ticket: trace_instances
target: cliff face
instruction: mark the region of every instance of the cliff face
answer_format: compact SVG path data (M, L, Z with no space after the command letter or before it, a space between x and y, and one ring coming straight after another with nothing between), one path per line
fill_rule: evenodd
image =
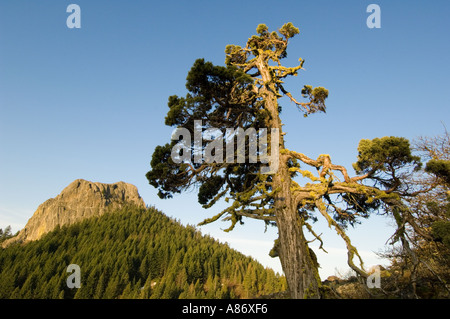
M17 241L22 242L30 241L39 239L43 235L52 230L58 225L72 224L86 218L103 215L107 211L116 209L128 204L133 204L144 208L145 204L134 185L122 182L111 184L106 184L78 179L73 182L69 185L56 197L48 200L41 204L18 235L4 242L2 246L5 247Z

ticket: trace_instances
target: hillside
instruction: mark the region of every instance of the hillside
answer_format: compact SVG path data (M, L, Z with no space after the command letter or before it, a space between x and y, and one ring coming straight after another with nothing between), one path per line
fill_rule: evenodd
M250 298L286 290L284 278L251 259L208 236L204 236L192 226L184 226L153 208L146 209L132 205L128 205L111 213L85 219L70 225L59 226L39 239L22 244L16 244L0 249L0 298L211 298ZM68 288L66 282L71 273L66 270L71 263L79 265L81 273L81 288Z

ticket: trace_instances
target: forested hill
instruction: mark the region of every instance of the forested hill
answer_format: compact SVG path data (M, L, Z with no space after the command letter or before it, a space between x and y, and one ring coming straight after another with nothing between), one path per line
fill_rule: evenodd
M272 269L266 269L253 259L238 252L208 236L204 236L192 226L184 226L153 208L147 209L130 206L108 214L90 218L69 226L58 227L38 240L23 244L16 244L4 249L0 248L0 298L204 298L250 298L286 290L284 277L274 273ZM66 270L71 263L80 266L81 288L68 288L67 279L73 273Z

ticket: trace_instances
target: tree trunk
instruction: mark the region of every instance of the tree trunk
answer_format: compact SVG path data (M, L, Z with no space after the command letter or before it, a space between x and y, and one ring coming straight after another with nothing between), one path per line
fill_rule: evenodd
M320 298L319 285L320 287L320 278L318 272L318 265L313 251L309 249L303 231L303 225L297 209L292 203L290 189L290 182L291 180L286 167L280 167L278 176L275 179L275 184L281 184L275 205L276 209L276 218L279 236L278 253L287 282L291 298L297 299L312 298Z

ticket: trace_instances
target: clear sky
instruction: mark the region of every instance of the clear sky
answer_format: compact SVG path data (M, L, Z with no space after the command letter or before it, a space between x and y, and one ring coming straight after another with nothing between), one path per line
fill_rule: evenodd
M442 133L450 118L449 72L450 40L449 1L350 0L346 1L134 1L116 0L102 1L0 0L0 228L11 225L15 232L22 228L40 203L56 195L71 182L78 178L107 183L123 181L136 185L145 201L185 224L195 224L218 212L221 206L205 210L197 203L195 191L162 201L145 178L154 147L169 141L172 128L164 126L168 97L173 94L184 95L186 75L196 58L203 58L223 66L225 45L230 44L244 45L259 23L264 23L273 31L289 21L300 29L300 34L291 40L285 66L297 66L299 56L306 60L303 71L286 84L298 96L303 85L323 86L330 91L326 114L316 114L305 119L290 102L282 100L287 147L315 158L322 153L330 154L333 162L350 168L356 157L356 149L360 139L395 135L413 139L419 136L434 136ZM230 245L278 270L280 262L265 257L277 235L274 228L265 233L263 224L250 222L228 234L221 231L227 225L219 222L201 229L205 233L229 241ZM392 232L389 219L373 216L349 232L368 265L376 263L373 252L381 249ZM320 221L317 232L323 234L328 255L319 253L322 277L335 274L335 269L345 269L346 255L344 243ZM81 7L81 29L68 29L66 7L73 2ZM381 29L368 29L366 8L373 2L381 7Z

